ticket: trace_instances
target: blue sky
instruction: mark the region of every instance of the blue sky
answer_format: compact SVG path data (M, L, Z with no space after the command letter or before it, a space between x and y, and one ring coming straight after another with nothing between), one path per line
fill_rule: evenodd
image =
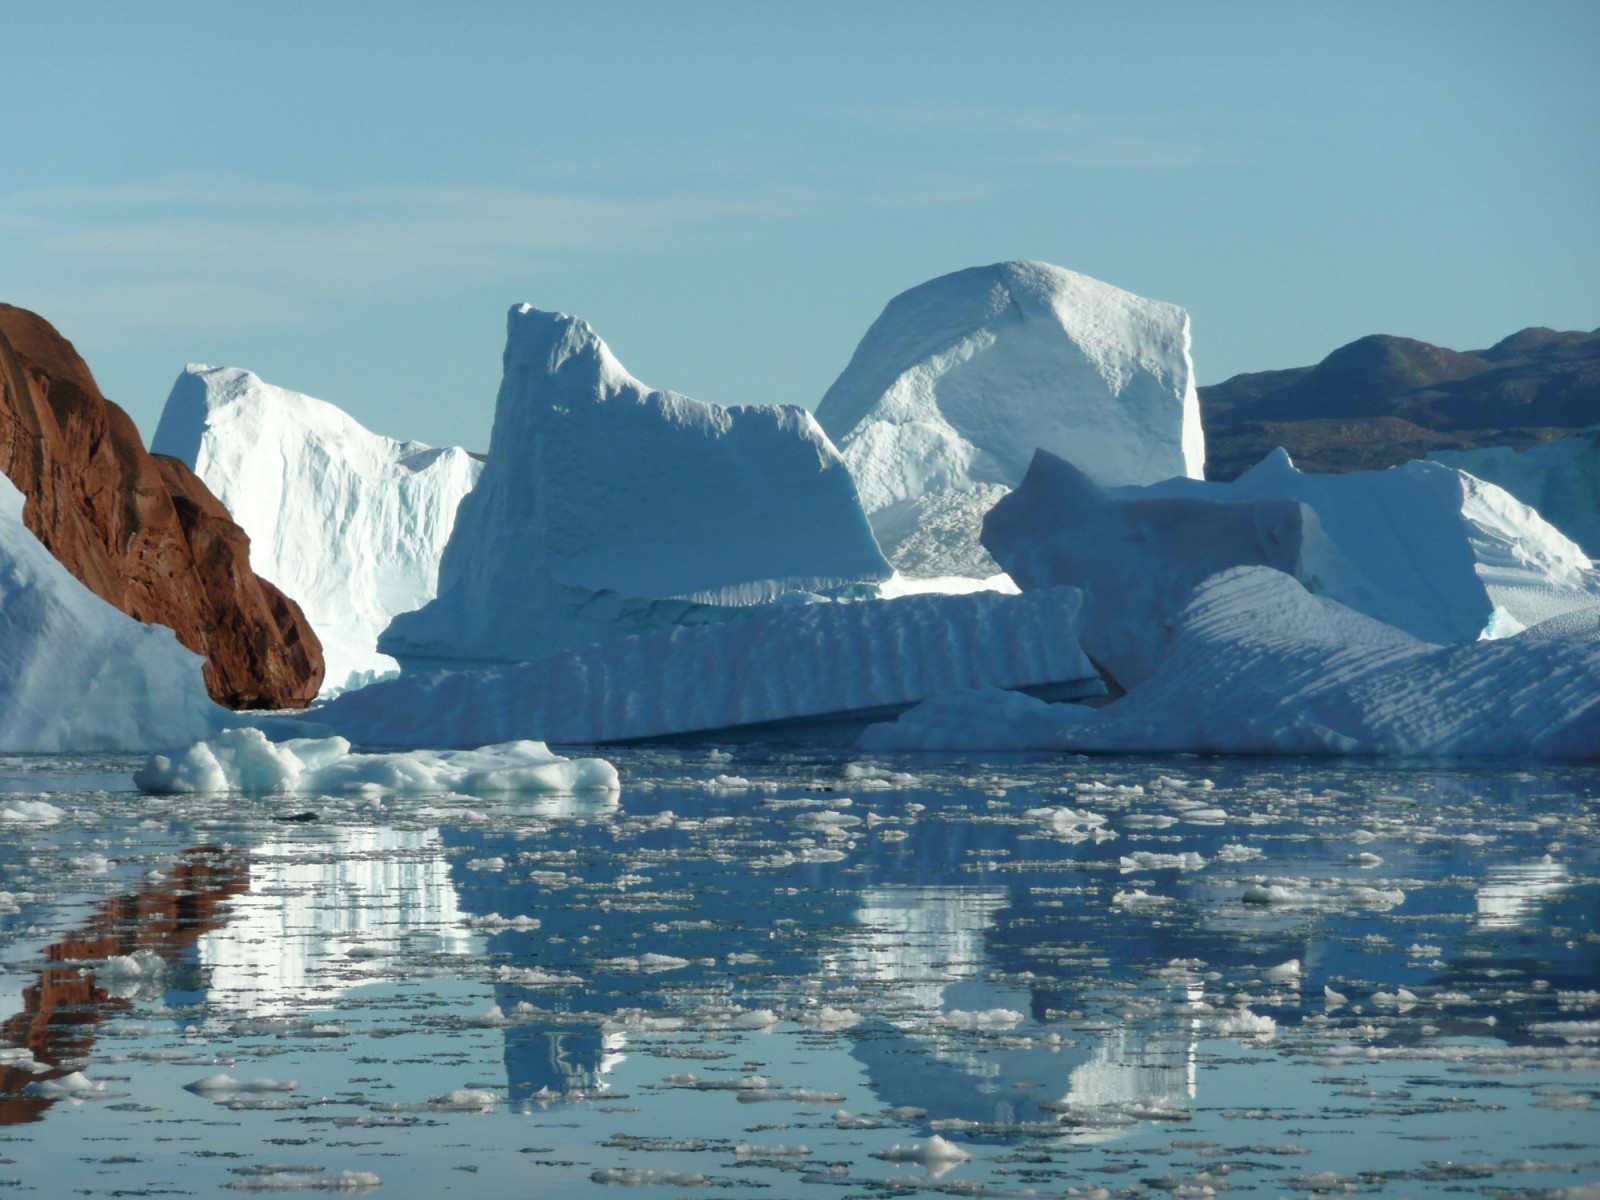
M1333 4L523 3L511 4L75 4L12 6L0 52L9 110L0 158L0 298L39 310L79 346L105 389L151 434L173 377L188 360L248 367L273 382L330 399L385 434L486 446L507 308L520 300L585 316L643 381L721 403L815 403L891 295L951 269L1012 258L1044 259L1190 310L1199 380L1315 361L1337 345L1378 330L1474 349L1528 324L1595 328L1600 312L1600 3Z

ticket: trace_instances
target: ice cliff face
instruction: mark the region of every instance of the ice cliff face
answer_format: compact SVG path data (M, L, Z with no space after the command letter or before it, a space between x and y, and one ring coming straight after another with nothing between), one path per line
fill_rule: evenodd
M1041 447L1072 461L1101 485L1145 484L1175 476L1202 477L1204 445L1191 361L1189 315L1177 306L1144 299L1080 274L1042 263L1011 262L964 270L932 280L891 299L817 409L817 419L839 445L885 553L908 575L991 574L994 569L977 543L982 514L1024 475L1035 450Z
M1463 451L1435 451L1428 459L1453 467L1500 487L1534 509L1559 530L1579 544L1592 559L1600 555L1600 425L1520 452L1507 447L1492 447Z
M247 370L189 365L174 384L152 444L155 450L187 462L219 497L250 536L256 570L298 599L321 640L327 665L325 691L343 690L397 669L396 662L376 649L378 635L396 614L420 607L435 595L439 560L454 524L457 505L477 481L482 465L461 448L437 449L372 433L331 403L267 384Z
M209 735L228 714L209 700L202 677L203 658L179 645L171 629L134 621L91 592L61 565L22 522L23 496L8 479L0 475L0 752L45 753L97 750L155 750Z
M528 661L568 647L631 633L724 618L738 606L760 603L792 590L815 592L883 580L891 573L873 538L849 474L817 422L799 407L722 407L647 388L632 378L585 321L524 306L512 308L488 463L478 486L464 501L440 567L439 597L418 612L397 616L379 645L409 666Z
M1600 605L1600 577L1580 548L1505 491L1441 464L1416 462L1387 470L1339 475L1301 473L1280 449L1235 481L1224 484L1178 479L1142 488L1101 489L1073 466L1042 450L1021 487L998 504L984 523L984 543L1024 589L1068 585L1084 590L1083 646L1123 687L1135 687L1154 671L1168 648L1170 624L1200 582L1230 567L1267 566L1294 577L1310 590L1427 643L1456 643L1511 634L1564 613Z

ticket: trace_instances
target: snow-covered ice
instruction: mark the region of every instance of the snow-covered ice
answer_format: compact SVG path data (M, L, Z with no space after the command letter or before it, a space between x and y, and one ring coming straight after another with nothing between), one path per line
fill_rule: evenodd
M639 384L583 320L522 305L512 308L488 461L478 487L464 501L440 567L439 597L418 611L397 617L379 644L408 668L531 661L572 646L684 624L721 619L785 594L869 587L891 575L860 506L850 475L815 419L800 407L712 405Z
M1588 758L1600 755L1600 641L1518 637L1443 645L1428 644L1307 590L1295 579L1271 568L1239 566L1203 582L1175 622L1172 644L1150 677L1123 697L1098 710L1071 704L1047 705L1026 696L977 691L935 698L890 723L872 726L857 744L867 750L1040 749L1080 751Z
M1428 458L1459 469L1498 486L1540 512L1541 516L1583 548L1591 558L1600 556L1600 425L1521 451L1499 446L1460 451L1435 451Z
M190 364L174 383L152 443L153 451L183 459L207 485L251 538L251 566L298 601L320 638L327 667L324 692L335 692L397 670L396 661L376 650L377 636L396 614L419 608L435 595L439 560L454 524L458 504L476 483L482 464L458 446L442 449L374 434L333 404L269 384L247 370Z
M202 658L180 645L170 629L133 620L91 592L61 565L22 522L24 498L8 478L0 476L0 751L39 753L92 750L147 751L203 738L218 728L228 714L209 699L201 676Z
M1444 643L1510 634L1560 613L1600 606L1600 576L1580 548L1507 492L1451 468L1419 461L1388 470L1337 475L1301 473L1280 449L1230 484L1175 479L1143 488L1102 489L1076 466L1041 450L1021 487L998 504L985 522L985 543L1023 588L1066 584L1085 591L1082 639L1086 651L1124 687L1133 687L1155 670L1170 637L1168 626L1201 580L1230 566L1266 565L1292 575L1312 591L1425 640Z
M406 676L338 697L312 717L364 745L469 745L533 736L555 743L593 743L819 718L869 716L943 693L973 687L1055 687L1060 695L1097 696L1104 688L1074 636L1080 597L1074 589L1060 588L1013 595L990 591L958 595L913 595L891 600L765 606L734 622L687 626L561 652L539 662L491 669Z
M257 728L228 729L175 755L155 755L134 775L135 784L150 792L346 793L373 790L407 793L458 792L477 794L508 792L567 792L588 789L615 789L619 784L616 769L602 759L570 760L550 752L542 742L522 740L468 750L365 754L354 753L344 738L292 739L274 744Z
M844 371L819 403L816 417L841 448L881 543L898 568L911 575L991 575L995 569L976 540L982 513L1021 480L1036 448L1043 447L1078 463L1103 485L1136 484L1203 473L1204 442L1190 356L1189 317L1180 307L1144 299L1080 274L1039 262L1008 262L954 272L895 296L866 333Z

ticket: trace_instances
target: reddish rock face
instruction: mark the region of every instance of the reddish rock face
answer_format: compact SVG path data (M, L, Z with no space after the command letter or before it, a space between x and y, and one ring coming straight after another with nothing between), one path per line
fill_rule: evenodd
M0 303L0 468L25 496L24 522L57 559L92 591L137 620L170 626L184 645L206 657L205 680L212 698L232 708L303 708L315 698L325 672L320 643L297 604L249 568L249 538L205 485L180 461L148 454L130 417L101 394L87 366L69 342L37 314Z

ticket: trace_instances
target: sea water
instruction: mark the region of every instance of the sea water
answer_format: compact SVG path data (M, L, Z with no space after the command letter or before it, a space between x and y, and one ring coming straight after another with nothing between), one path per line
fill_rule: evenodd
M623 788L564 797L142 796L130 784L135 759L0 759L0 1188L53 1196L339 1191L401 1196L709 1196L1600 1195L1600 769L1212 759L954 758L880 759L745 746L612 750Z

